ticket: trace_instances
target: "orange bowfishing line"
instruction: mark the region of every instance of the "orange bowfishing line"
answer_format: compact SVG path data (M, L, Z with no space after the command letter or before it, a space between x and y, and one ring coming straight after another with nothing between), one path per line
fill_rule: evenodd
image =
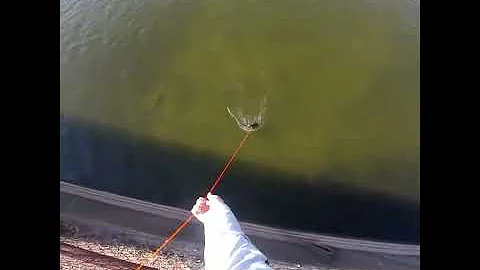
M213 192L220 182L226 172L233 162L235 158L245 142L249 135L251 131L247 131L236 150L235 150L230 159L226 164L224 168L220 174L207 191L202 197L206 197L209 192ZM193 219L194 215L192 213L187 219L182 222L158 248L154 251L153 256L153 260L149 263L152 263L156 258L161 249L162 249L170 243L183 228L187 226L189 222ZM139 270L144 266L141 264L134 270Z

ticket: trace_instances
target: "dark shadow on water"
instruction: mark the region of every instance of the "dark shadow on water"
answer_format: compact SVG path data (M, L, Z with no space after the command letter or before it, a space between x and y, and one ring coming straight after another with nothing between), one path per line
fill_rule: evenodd
M419 203L361 190L352 187L329 184L307 184L297 176L271 170L255 164L243 162L240 157L217 190L228 203L240 220L284 228L327 234L404 243L419 244ZM60 179L69 182L92 188L162 204L190 209L195 200L206 188L216 176L228 157L220 157L203 153L181 146L163 144L147 138L137 138L125 131L101 124L82 122L66 116L60 116ZM318 176L315 183L331 183L333 179L327 176Z

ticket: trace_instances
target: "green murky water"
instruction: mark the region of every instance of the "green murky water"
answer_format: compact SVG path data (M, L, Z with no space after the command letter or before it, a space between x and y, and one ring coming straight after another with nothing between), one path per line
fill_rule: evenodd
M240 158L276 169L307 175L332 170L344 172L338 180L370 188L417 197L419 192L419 3L404 1L231 1L118 1L73 1L61 3L60 23L61 67L61 113L117 126L136 134L149 134L161 141L177 143L223 156L228 156L242 135L226 112L226 106L241 106L247 113L256 114L258 104L266 91L268 96L265 126L251 138Z
M61 114L92 122L107 124L127 131L135 136L149 136L164 144L179 145L225 159L234 149L242 136L241 131L227 113L226 106L240 107L248 114L257 114L259 103L266 93L268 98L264 127L250 137L239 159L273 170L299 176L299 185L318 180L318 175L331 175L328 180L360 189L373 190L415 201L419 201L419 102L420 98L419 71L419 1L317 0L259 0L255 1L225 0L181 0L173 1L99 0L94 1L61 1L60 18Z

